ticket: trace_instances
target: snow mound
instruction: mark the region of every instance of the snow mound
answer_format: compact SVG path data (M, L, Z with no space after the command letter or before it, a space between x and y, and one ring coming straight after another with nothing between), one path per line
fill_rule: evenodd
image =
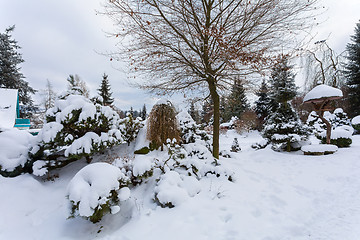
M79 216L89 217L93 214L96 208L106 203L109 199L112 190L119 190L120 186L120 181L126 178L124 174L116 167L107 163L94 163L83 168L78 172L70 182L68 186L68 194L69 200L74 202L75 204L79 204ZM130 197L129 191L125 190L121 190L119 194L119 199L125 200Z
M153 162L152 164L151 158L149 158L145 156L137 156L133 162L133 175L136 176L140 176L149 171L151 171L151 170L153 166Z
M12 171L19 166L23 167L28 159L28 153L30 149L35 138L28 132L24 130L10 129L0 133L0 169L3 171L8 171L8 172Z
M315 100L323 98L334 97L342 97L343 95L342 91L341 90L327 85L322 84L315 87L309 92L306 94L303 100L303 102L306 102L311 100Z

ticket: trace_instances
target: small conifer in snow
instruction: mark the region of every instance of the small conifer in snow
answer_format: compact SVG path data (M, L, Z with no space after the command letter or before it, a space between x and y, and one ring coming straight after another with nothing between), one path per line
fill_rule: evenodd
M231 148L231 150L229 151L233 152L237 152L241 151L241 149L239 145L238 140L237 138L234 138Z
M101 98L101 105L106 106L107 106L111 105L114 101L113 97L112 99L112 94L111 89L108 78L108 75L104 73L103 78L101 82L100 88L98 89L98 93Z

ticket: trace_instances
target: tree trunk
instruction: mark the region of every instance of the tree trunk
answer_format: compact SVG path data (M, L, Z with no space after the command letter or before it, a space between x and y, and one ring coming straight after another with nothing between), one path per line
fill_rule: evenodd
M214 158L219 159L219 139L220 119L220 103L219 96L216 90L216 87L214 81L208 81L211 98L212 98L214 106L214 111L213 115L214 119L213 126L213 157L216 157Z
M326 131L326 144L330 144L331 142L331 125L329 121L328 121L323 117L324 111L320 111L319 118L320 116L320 118L326 125L327 130Z

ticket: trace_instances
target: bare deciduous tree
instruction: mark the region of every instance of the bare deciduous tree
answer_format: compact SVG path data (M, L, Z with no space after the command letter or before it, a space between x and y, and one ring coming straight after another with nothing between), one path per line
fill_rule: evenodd
M41 90L42 98L42 103L45 109L46 112L48 109L53 107L56 99L57 95L53 88L53 86L49 80L47 78L46 88L43 90Z
M273 51L280 50L283 42L294 38L297 31L303 29L314 20L313 15L318 0L110 0L106 6L105 14L113 18L118 27L117 32L113 35L121 39L119 46L119 55L113 53L112 58L120 57L128 60L136 75L146 74L148 81L139 82L139 86L159 94L182 90L187 91L202 91L209 94L214 104L213 145L213 156L219 158L219 94L230 85L235 77L244 76L259 69L268 62Z
M302 64L305 70L306 85L308 89L304 90L309 90L316 86L319 83L328 85L334 87L341 87L344 83L343 69L342 62L344 62L344 57L342 53L338 54L327 44L326 40L323 40L314 42L314 46L304 51L302 58Z

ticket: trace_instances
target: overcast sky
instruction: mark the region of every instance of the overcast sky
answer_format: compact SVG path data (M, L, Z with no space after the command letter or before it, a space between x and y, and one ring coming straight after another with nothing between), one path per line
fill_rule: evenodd
M13 36L22 48L21 52L25 61L21 66L26 79L34 89L44 89L47 79L51 81L56 91L60 92L66 89L66 79L69 74L77 74L87 83L92 95L94 96L102 78L104 72L109 75L109 79L116 101L116 105L122 109L129 109L131 105L136 109L140 109L145 102L148 108L155 102L154 98L142 91L128 86L125 72L115 69L122 65L111 61L106 57L97 53L115 50L115 40L107 38L104 32L114 30L111 21L104 16L96 14L96 10L102 10L101 1L95 0L0 0L0 31L4 32L6 28L15 24L16 28ZM316 39L321 40L327 38L329 45L339 53L345 50L346 43L350 42L350 37L354 32L355 25L360 19L360 0L324 0L320 3L328 9L320 18L326 20L313 33L318 32ZM126 66L121 66L125 71Z

